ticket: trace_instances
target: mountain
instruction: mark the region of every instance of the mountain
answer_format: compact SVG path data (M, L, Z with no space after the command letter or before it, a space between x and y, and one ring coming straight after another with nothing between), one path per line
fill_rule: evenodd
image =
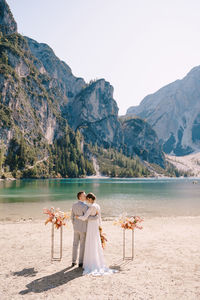
M130 107L127 111L127 116L138 116L146 120L153 128L156 132L159 138L161 144L163 144L163 149L166 153L179 156L189 154L195 151L200 151L200 66L199 66L192 69L182 80L178 80L162 88L155 93L147 96L143 99L139 106L135 107Z
M16 33L17 31L17 25L15 21L8 5L5 0L0 0L0 33L1 31L3 35L8 34Z
M93 82L79 93L73 102L68 105L66 109L66 117L69 123L74 130L79 129L82 134L87 142L97 143L99 146L102 145L107 148L110 147L120 148L122 143L122 130L121 125L118 119L118 109L116 101L113 98L113 88L110 83L104 80L105 79L101 79Z
M107 147L112 146L119 146L121 142L120 124L118 120L118 109L116 101L113 98L113 87L103 79L92 81L88 84L81 78L77 78L72 74L71 70L67 64L59 60L55 55L52 49L47 44L38 43L32 39L26 37L31 52L37 59L35 62L35 66L39 72L49 77L44 84L46 89L54 93L54 95L59 103L59 106L62 117L66 119L71 127L75 130L79 130L84 136L86 142L96 143Z
M16 32L16 24L10 11L5 1L0 0L1 9L0 56L0 168L0 173L11 172L14 177L46 177L50 176L54 177L65 176L75 177L93 173L92 163L85 156L82 150L81 145L83 139L78 132L76 134L68 125L67 120L62 117L61 109L68 101L67 95L71 95L74 90L80 91L84 84L84 80L73 77L69 67L65 64L57 59L52 50L46 45L42 44L41 47L44 56L49 63L44 64L34 56L31 50L27 39ZM68 90L62 81L64 77L68 79L66 83ZM52 56L48 57L49 52Z
M143 159L165 166L165 160L155 132L149 136L145 133L151 128L145 122L141 123L137 142L137 130L135 125L124 126L118 116L118 109L117 104L113 97L113 87L104 79L93 81L86 83L84 79L75 77L67 64L59 59L48 45L33 40L17 33L17 26L7 4L4 0L0 0L1 13L0 18L0 138L0 173L2 169L10 171L16 176L19 170L19 176L36 176L41 177L52 176L73 177L89 175L94 172L91 160L91 147L86 147L89 144L107 149L114 148L131 157L138 155ZM137 144L137 147L131 147L131 143ZM132 134L134 139L126 138ZM148 155L144 155L148 151Z
M44 44L40 44L30 38L26 38L32 53L40 63L36 62L35 65L41 73L45 71L49 77L46 88L49 89L49 86L56 86L57 90L56 98L59 99L60 108L62 117L67 120L68 123L74 131L79 130L83 136L86 143L90 143L107 148L113 147L119 150L123 149L126 154L131 156L135 154L139 155L141 158L164 166L164 157L156 135L155 131L149 129L151 126L141 121L140 126L140 136L135 126L131 126L127 127L122 125L118 116L118 107L116 102L113 98L113 88L110 83L102 79L96 80L86 84L82 78L77 78L72 75L71 70L68 66L57 58L51 48ZM127 131L134 136L134 139L127 138ZM139 142L143 136L145 142ZM134 148L129 143L137 144ZM150 132L152 133L149 135L145 133ZM148 152L148 156L143 154ZM137 142L137 133L138 135L138 144ZM146 130L147 125L149 130ZM127 146L129 150L127 153ZM132 125L135 121L133 120Z
M48 80L45 83L46 88L50 90L55 93L55 96L58 100L61 107L70 101L72 101L75 97L86 85L85 81L81 78L78 78L73 75L71 70L69 66L64 62L59 59L48 45L43 43L39 43L32 39L25 36L30 50L32 54L35 58L34 64L38 71L39 72L48 76Z
M165 166L164 162L165 160L164 155L161 148L159 144L158 138L155 131L152 128L147 122L139 118L125 118L125 120L122 120L122 126L124 134L124 143L126 146L128 156L135 153L144 160L153 163L160 165L164 168Z

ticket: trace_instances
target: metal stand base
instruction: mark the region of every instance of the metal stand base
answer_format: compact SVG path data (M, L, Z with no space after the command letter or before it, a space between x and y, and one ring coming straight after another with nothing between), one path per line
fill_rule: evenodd
M129 230L127 229L123 229L123 260L133 260L134 256L134 230L132 230L132 256L130 257L126 257L125 252L126 249L125 244L125 234L126 230Z
M51 241L51 261L61 261L62 257L62 238L63 234L62 225L59 230L60 230L60 256L58 257L54 257L54 229L55 225L52 223Z

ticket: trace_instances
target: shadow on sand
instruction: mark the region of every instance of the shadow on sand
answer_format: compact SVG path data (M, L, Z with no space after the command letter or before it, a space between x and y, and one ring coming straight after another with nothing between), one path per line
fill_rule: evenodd
M121 259L113 263L113 265L109 266L109 268L114 269L120 271L122 271L124 267L132 262L131 260L125 260Z
M52 289L67 283L72 280L74 279L82 276L83 270L80 268L70 269L73 267L69 267L51 275L42 277L30 282L30 283L26 285L26 289L19 292L19 294L24 295L32 292L37 293L41 293L48 290Z
M35 275L39 272L33 269L35 268L25 268L22 270L17 272L13 272L12 275L15 276L31 277L37 276Z

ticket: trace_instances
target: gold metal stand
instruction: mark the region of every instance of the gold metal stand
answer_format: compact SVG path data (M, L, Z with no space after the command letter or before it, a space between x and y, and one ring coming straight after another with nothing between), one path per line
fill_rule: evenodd
M62 238L63 234L62 225L59 230L60 230L60 256L58 257L54 257L54 229L55 225L52 223L51 241L51 261L61 261L62 257Z
M133 260L134 256L134 230L132 230L132 256L130 257L126 257L125 252L126 249L125 244L125 234L126 230L131 230L129 229L123 229L123 260Z

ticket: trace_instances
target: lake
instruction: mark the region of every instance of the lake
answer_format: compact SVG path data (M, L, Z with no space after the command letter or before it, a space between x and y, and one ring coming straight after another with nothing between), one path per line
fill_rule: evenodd
M185 178L135 179L107 179L88 178L86 179L58 179L30 180L0 181L0 220L17 220L21 218L25 219L30 218L43 219L45 218L42 212L44 207L58 207L62 210L69 211L74 201L76 201L76 195L78 191L83 190L87 192L93 192L97 197L97 201L101 207L103 217L115 217L124 212L126 212L131 215L139 215L144 217L167 216L200 216L200 179Z

